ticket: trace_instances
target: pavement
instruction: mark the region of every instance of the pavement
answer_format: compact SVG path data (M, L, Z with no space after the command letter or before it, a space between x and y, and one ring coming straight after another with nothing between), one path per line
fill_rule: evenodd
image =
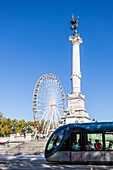
M99 165L84 165L68 164L52 163L47 162L44 157L44 154L36 155L32 155L22 154L20 155L0 155L0 170L42 170L40 169L47 170L51 170L49 169L56 170L88 170L113 170L113 166Z
M43 154L37 155L32 155L23 154L19 155L0 155L0 170L11 170L22 169L20 170L31 169L29 170L34 169L38 169L36 168L40 169L41 168L37 168L42 164L47 162L46 161Z

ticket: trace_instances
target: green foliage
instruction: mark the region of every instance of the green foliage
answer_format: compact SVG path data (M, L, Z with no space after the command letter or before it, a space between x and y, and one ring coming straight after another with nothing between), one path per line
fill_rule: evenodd
M10 118L4 118L2 113L0 111L0 137L6 137L10 136L11 133L12 135L12 127L16 127L15 129L15 133L19 133L20 135L23 134L23 127L26 127L26 133L27 131L27 127L29 124L32 128L31 129L31 133L33 130L33 128L35 128L37 124L34 122L30 121L26 122L25 120L19 120L19 121L15 119L11 120Z

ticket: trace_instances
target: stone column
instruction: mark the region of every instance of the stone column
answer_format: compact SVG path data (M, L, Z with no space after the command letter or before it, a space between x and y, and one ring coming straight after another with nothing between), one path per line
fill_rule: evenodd
M72 83L72 93L81 92L81 87L80 83L81 79L80 62L80 51L79 47L82 42L82 40L79 35L80 34L76 34L74 35L69 37L69 40L72 44L72 73L71 77Z

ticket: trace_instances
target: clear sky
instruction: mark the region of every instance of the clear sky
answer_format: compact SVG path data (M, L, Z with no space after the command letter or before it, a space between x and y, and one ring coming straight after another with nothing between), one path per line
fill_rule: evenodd
M71 44L68 39L73 33L69 26L71 26L70 22L72 15L79 16L79 22L78 31L84 43L80 46L81 58L81 66L82 80L81 84L82 88L82 92L86 97L85 106L87 111L92 119L94 118L98 120L113 120L113 0L0 0L0 111L3 112L5 117L15 118L19 120L22 119L33 121L32 108L32 96L35 84L41 75L51 73L55 74L60 81L64 89L65 94L71 93L71 83L70 79L71 73Z

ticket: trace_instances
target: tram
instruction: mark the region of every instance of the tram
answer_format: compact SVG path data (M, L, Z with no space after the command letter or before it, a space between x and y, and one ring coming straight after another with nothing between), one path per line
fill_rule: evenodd
M82 123L68 124L61 126L53 132L48 141L45 150L45 157L47 161L52 162L59 162L80 163L100 163L104 164L109 163L113 163L113 122L91 122L89 123Z

